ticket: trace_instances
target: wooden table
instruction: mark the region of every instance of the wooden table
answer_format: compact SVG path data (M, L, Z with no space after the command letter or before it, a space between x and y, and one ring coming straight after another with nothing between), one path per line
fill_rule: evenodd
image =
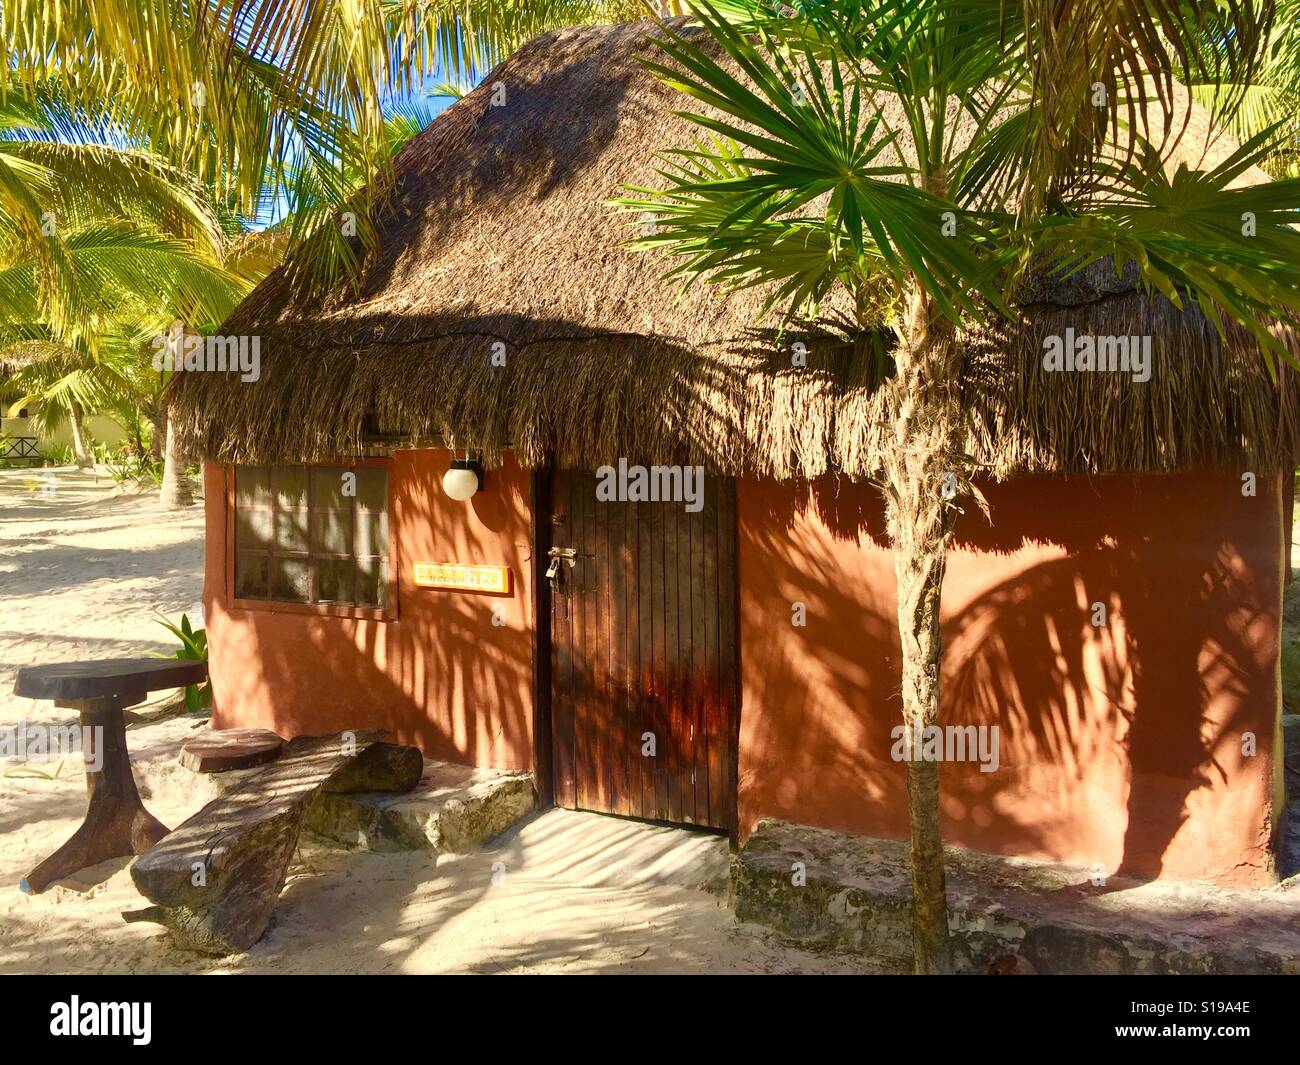
M207 677L207 663L172 659L141 658L67 663L20 668L15 685L16 696L53 700L56 705L79 710L87 769L88 808L83 824L64 844L29 873L19 886L25 892L40 893L55 881L110 858L141 854L152 847L170 831L144 808L131 771L125 733L124 708L143 702L149 692L200 683ZM94 760L101 763L97 772L89 767Z

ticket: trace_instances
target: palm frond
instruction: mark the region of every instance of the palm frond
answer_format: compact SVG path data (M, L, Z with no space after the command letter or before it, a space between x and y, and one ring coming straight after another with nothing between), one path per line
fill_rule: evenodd
M1255 337L1272 369L1274 356L1300 366L1269 326L1280 317L1293 326L1300 326L1300 233L1294 226L1300 214L1300 178L1235 187L1231 183L1272 152L1276 127L1251 138L1214 170L1196 171L1182 164L1171 177L1167 176L1158 151L1148 142L1140 142L1135 157L1097 166L1107 193L1091 200L1081 212L1050 215L1024 235L1053 260L1057 271L1068 274L1103 259L1112 259L1120 272L1132 263L1145 286L1181 307L1187 299L1196 301L1221 331L1227 322L1239 323Z
M638 241L643 246L664 246L687 261L673 272L704 276L727 285L776 283L790 315L798 312L801 302L821 297L834 283L884 270L901 284L916 277L946 314L983 314L977 294L993 306L1003 302L986 266L974 251L988 222L941 195L912 183L916 172L903 164L876 93L865 91L835 52L802 46L788 38L778 44L760 27L757 40L737 30L706 0L701 0L695 14L739 72L734 74L692 41L672 32L657 45L673 63L645 62L666 84L724 114L722 119L697 111L676 112L714 135L714 140L668 156L661 174L668 183L661 197L644 188L617 202L627 211L656 217L654 233ZM963 228L967 239L953 241L944 231L948 219ZM800 214L816 201L820 215Z
M477 79L501 56L542 31L569 24L640 17L640 0L327 0L313 4L267 0L218 0L198 5L179 0L113 0L92 4L51 5L37 0L11 0L0 19L8 59L0 68L0 95L18 88L30 94L55 82L73 106L115 125L134 143L144 143L224 196L230 192L245 216L258 209L265 163L300 169L311 158L334 165L345 156L354 156L368 179L383 172L389 159L383 101L416 93L435 69L458 81ZM349 208L349 189L322 174L318 179L335 215ZM367 241L370 233L363 210L358 232ZM337 248L321 260L328 267L342 256ZM309 232L294 231L293 241L307 240Z

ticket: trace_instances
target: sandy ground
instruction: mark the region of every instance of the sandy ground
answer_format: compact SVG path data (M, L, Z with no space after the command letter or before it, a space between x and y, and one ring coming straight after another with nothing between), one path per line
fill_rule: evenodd
M878 972L867 959L813 953L785 946L764 930L737 924L724 899L728 849L720 837L558 809L528 819L478 853L460 856L359 853L303 842L270 930L249 954L233 960L210 959L176 949L158 926L123 923L119 913L145 905L130 881L126 859L103 864L34 898L17 891L19 879L77 827L85 810L84 779L79 761L36 765L44 776L0 774L0 973L188 972ZM156 609L173 618L194 607L201 593L202 517L200 508L179 514L158 508L153 493L121 493L107 479L68 469L50 471L0 470L0 722L67 719L68 712L12 696L14 671L22 664L167 650L172 638L154 622ZM145 706L144 720L129 728L128 739L144 799L164 824L177 825L203 804L187 772L175 762L178 745L197 725L193 718L161 715Z
M15 671L23 665L164 651L176 646L173 637L157 624L158 610L175 622L182 612L197 613L202 589L203 523L201 506L180 512L159 508L156 491L119 492L109 477L66 467L50 469L0 469L0 720L62 718L67 711L54 711L49 704L19 699L12 694Z

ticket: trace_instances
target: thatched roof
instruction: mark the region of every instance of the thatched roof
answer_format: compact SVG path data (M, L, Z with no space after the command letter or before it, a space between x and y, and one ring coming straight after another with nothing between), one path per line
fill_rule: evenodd
M324 297L295 296L283 268L265 279L219 332L261 336L261 378L255 384L212 373L177 375L175 423L195 453L224 462L308 461L360 452L366 430L483 450L490 462L510 447L524 463L590 468L625 456L633 462L701 462L720 471L786 478L837 471L856 476L873 472L879 424L874 412L881 363L871 336L845 343L823 322L778 337L771 324L755 322L760 299L754 293L723 295L701 283L683 294L662 279L666 259L627 248L628 216L605 204L627 184L657 185L654 153L695 141L698 130L667 112L682 102L636 62L655 26L643 23L553 32L525 46L409 145L396 160L394 197L377 215L382 249L363 264L358 292L346 283ZM1297 439L1288 377L1280 395L1245 336L1223 346L1202 316L1142 296L1107 267L1066 285L1043 284L1025 294L1025 322L999 325L969 337L966 397L971 419L969 452L1000 476L1033 471L1142 472L1214 465L1272 471L1293 463ZM1155 348L1151 381L1137 386L1121 374L1045 374L1040 338L1068 327L1080 334L1152 334ZM1190 162L1223 159L1233 146L1208 143L1205 116L1196 115L1178 150ZM807 367L790 365L794 342L808 345Z

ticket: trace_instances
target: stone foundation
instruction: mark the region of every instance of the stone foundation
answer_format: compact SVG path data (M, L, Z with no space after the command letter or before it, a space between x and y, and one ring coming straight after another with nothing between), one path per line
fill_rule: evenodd
M1300 974L1300 891L1289 885L1257 890L1223 889L1196 883L1162 881L1140 884L1114 878L1095 886L1085 868L988 855L947 848L948 893L955 962L958 972L981 973L1004 954L1023 954L1040 973L1158 974L1251 973ZM905 842L856 837L777 821L763 821L733 860L731 874L737 919L767 925L797 944L870 954L910 964L910 866Z
M404 794L374 793L320 795L306 817L305 828L313 834L344 845L378 851L426 850L461 853L504 831L536 807L531 774L469 767L426 760L423 778L414 791Z

